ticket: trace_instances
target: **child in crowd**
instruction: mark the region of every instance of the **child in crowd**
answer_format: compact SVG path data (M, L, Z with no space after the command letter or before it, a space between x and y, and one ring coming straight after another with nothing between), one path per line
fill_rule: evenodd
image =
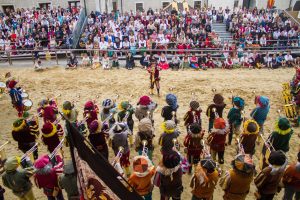
M112 61L112 68L118 68L119 70L119 61L117 53L116 52L113 54Z
M90 59L86 53L84 53L82 59L82 67L88 67L90 64Z
M106 70L111 69L110 62L110 60L107 53L105 53L103 58L102 59L102 63L101 61L102 67L105 71Z
M100 58L98 54L94 54L92 61L92 69L95 69L100 68L101 64L100 62Z

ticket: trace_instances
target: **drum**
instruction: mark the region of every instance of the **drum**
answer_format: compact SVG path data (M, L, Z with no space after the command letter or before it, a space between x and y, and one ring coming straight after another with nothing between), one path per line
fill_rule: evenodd
M288 83L283 83L282 85L284 92L286 90L290 91L290 84Z
M24 99L26 100L23 100L24 109L25 111L29 111L31 108L33 104L34 103L30 100L28 99Z
M290 119L295 119L297 116L296 106L293 104L286 104L285 106L284 104L284 109L286 117Z
M3 94L6 88L6 84L4 82L0 82L0 94Z
M29 95L27 93L23 92L22 91L21 96L23 99L28 99L29 97Z
M290 103L292 100L292 96L290 92L291 91L283 91L282 94L283 99L285 104L290 104Z

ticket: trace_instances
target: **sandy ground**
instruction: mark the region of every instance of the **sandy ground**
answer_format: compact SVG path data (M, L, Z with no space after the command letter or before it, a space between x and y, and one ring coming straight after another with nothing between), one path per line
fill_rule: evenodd
M165 95L170 92L169 87L175 88L172 92L177 95L180 107L178 113L181 122L179 128L183 134L180 137L180 143L186 134L182 118L189 107L189 103L192 98L191 93L195 93L198 100L201 104L201 108L205 111L208 105L212 102L213 94L212 89L216 88L218 92L223 94L226 100L227 106L225 111L226 115L231 106L230 98L231 96L230 90L234 91L234 95L239 95L245 99L246 103L245 111L247 117L254 106L254 94L251 92L255 90L257 95L264 95L270 97L271 109L265 127L265 134L267 134L272 130L275 121L278 116L277 109L282 109L283 102L281 98L282 82L286 82L290 80L294 73L294 69L262 70L253 70L239 69L230 71L216 69L218 70L198 71L193 71L189 70L176 72L172 71L165 71L161 72L161 97L153 96L153 100L157 102L159 106L154 115L157 141L161 132L160 126L163 120L160 115L161 109L165 104ZM38 101L46 97L53 97L59 94L62 95L58 99L60 109L64 100L76 101L76 107L82 113L84 102L88 100L96 100L99 106L103 99L110 97L114 98L117 94L121 97L116 101L128 100L135 105L140 96L148 94L149 78L147 71L139 69L128 71L124 69L108 71L98 70L94 71L85 69L80 69L72 71L67 71L60 67L56 67L44 72L34 72L29 63L27 67L2 67L0 70L0 81L4 81L3 76L6 72L11 71L14 77L18 77L20 82L19 85L29 93L31 100L35 103L30 113L34 114L37 106ZM6 151L8 155L23 155L16 149L17 145L11 136L11 129L13 121L16 119L16 112L11 106L9 96L4 94L0 99L0 133L1 144L8 140L12 143L6 146ZM297 135L300 129L296 128L290 144L291 149L288 154L291 161L295 160L296 154L299 147L299 139ZM225 162L224 169L228 169L231 161L235 155L235 146L230 146L226 149L225 156ZM183 175L184 187L184 191L182 195L182 199L191 199L189 184L191 176ZM157 164L161 157L156 140L155 144L154 163ZM223 192L219 186L215 190L214 200L222 199ZM41 190L34 187L34 191L37 199L46 199ZM203 126L207 131L208 124L208 120L204 113L202 116ZM252 183L250 192L247 199L254 199L254 194L255 189ZM8 189L5 195L6 199L16 199ZM155 200L159 200L159 190L155 188L153 194ZM260 153L261 147L258 147L254 160L258 165L258 157ZM282 192L275 197L275 199L281 199ZM41 151L46 152L45 147L40 147ZM137 155L132 148L132 156Z

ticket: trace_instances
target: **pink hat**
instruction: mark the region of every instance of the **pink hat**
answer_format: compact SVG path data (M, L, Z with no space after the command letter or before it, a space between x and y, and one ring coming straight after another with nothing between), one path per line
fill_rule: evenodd
M151 98L148 96L142 96L141 98L140 96L139 103L141 105L146 106L150 104L151 102Z
M35 161L34 166L35 168L40 169L44 168L46 165L50 163L49 156L47 155L43 155L43 156L39 158Z

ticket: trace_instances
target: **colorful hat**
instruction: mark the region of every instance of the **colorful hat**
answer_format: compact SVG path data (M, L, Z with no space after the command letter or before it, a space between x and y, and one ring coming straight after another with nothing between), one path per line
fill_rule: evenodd
M14 88L18 82L14 80L10 80L12 81L9 81L8 86L10 89Z
M220 94L215 94L213 100L213 102L217 105L224 105L224 99L222 95Z
M121 133L126 127L127 126L123 123L115 123L113 127L112 126L112 131L115 133Z
M269 99L267 97L263 96L257 96L256 99L257 104L258 103L260 107L265 107L269 106Z
M94 122L93 120L89 126L89 129L91 133L95 133L100 132L100 131L102 127L102 125L100 121L96 120L94 120Z
M234 97L233 100L233 104L239 108L243 108L245 104L244 100L240 97Z
M254 163L253 165L253 160L251 158L248 154L240 154L235 157L236 158L232 161L232 165L234 169L242 173L244 173L249 174L254 172L255 168Z
M282 151L278 150L279 151L273 151L271 152L268 160L271 165L280 166L282 166L286 161L286 157L284 153Z
M180 157L178 153L174 151L172 151L167 154L163 155L163 164L166 168L170 169L174 168L180 164Z
M28 111L25 111L22 116L24 119L27 119L30 115Z
M195 101L191 101L190 104L190 108L193 110L197 110L200 106L199 102Z
M93 110L95 107L94 103L92 102L94 101L87 101L84 106L84 109L87 110Z
M14 121L13 126L13 130L15 131L19 131L23 129L26 125L26 123L25 119L21 118L22 119L18 119Z
M226 127L226 123L224 119L222 118L216 118L214 121L214 128L217 129L225 129Z
M119 110L127 110L128 109L130 105L128 101L123 101L119 104L118 108L119 106Z
M47 165L50 163L49 157L48 155L44 155L42 156L35 161L34 166L36 169L42 169Z
M200 161L201 166L207 170L207 173L213 173L215 171L216 167L217 167L216 162L212 161L214 160L210 158L205 158Z
M63 104L63 110L72 110L74 107L74 105L69 101L65 101Z
M201 130L201 128L200 124L196 123L192 123L189 128L191 132L191 133L196 134L200 134Z
M277 121L278 127L280 130L285 130L283 131L290 129L291 128L289 120L287 118L281 117L280 119L279 117L278 123Z
M39 104L41 107L44 107L49 104L49 100L48 99L44 99L40 101Z
M54 135L57 131L56 126L53 124L49 122L47 122L43 125L42 129L41 129L45 137L46 134L48 138L49 137L50 137Z
M163 121L162 128L165 133L173 133L175 131L176 125L174 121L172 120L168 120L164 122Z
M143 156L136 156L135 158L134 156L133 165L133 170L135 174L139 177L144 177L149 174L150 171L152 167L153 166L151 162L147 157Z
M148 106L151 102L151 98L148 96L144 96L140 97L140 98L138 103L143 106Z
M248 120L244 122L244 134L258 134L260 129L258 123L254 120Z
M166 97L166 101L169 106L173 109L176 109L178 107L177 102L177 97L173 94L167 94Z
M17 158L19 157L14 156L12 157L7 158L6 163L5 161L4 167L5 171L9 172L10 171L14 171L19 167L20 163L20 159Z
M105 99L102 103L102 106L105 108L111 108L114 104L113 100L109 99Z
M141 132L145 132L152 131L153 127L152 128L152 123L151 119L147 118L143 118L139 123L138 126L138 130Z

